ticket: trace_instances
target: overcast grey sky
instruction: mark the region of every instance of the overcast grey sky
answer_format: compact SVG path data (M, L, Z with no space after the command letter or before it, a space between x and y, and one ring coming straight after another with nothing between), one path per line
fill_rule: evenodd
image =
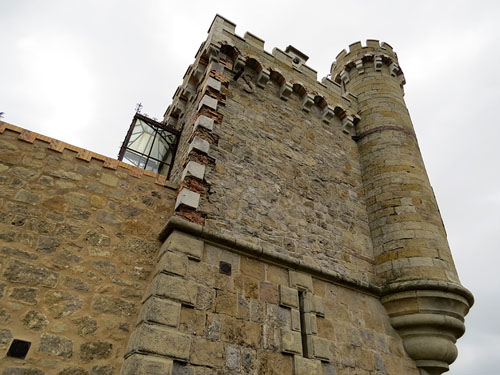
M407 81L405 98L410 111L430 178L437 197L456 264L463 284L475 293L476 303L466 320L467 332L459 342L459 358L449 371L454 375L497 375L500 367L500 325L498 318L500 307L500 254L498 240L500 229L500 168L496 165L500 160L498 115L500 80L497 70L500 59L500 1L285 1L200 1L48 0L42 1L0 0L0 110L5 112L5 121L112 157L116 156L131 120L136 102L143 102L143 112L161 119L207 31L214 16L218 13L236 23L239 36L248 30L266 41L266 50L291 44L311 57L307 64L318 71L318 80L326 75L337 53L356 40L377 39L386 41L395 48Z

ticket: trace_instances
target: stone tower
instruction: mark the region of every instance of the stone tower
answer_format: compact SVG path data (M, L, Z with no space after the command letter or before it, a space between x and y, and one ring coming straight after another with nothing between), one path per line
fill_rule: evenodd
M337 57L331 68L332 77L358 98L360 120L356 127L356 141L358 145L371 236L377 273L382 290L382 302L391 318L392 325L401 335L407 352L423 373L440 374L456 359L457 353L455 342L465 331L463 320L472 302L471 294L460 285L447 241L446 234L436 201L427 176L409 114L403 99L403 89L404 79L395 52L388 44L368 39L366 48L358 42L351 45L348 53L344 50Z
M242 37L235 33L235 24L217 15L162 120L179 135L170 179L0 121L0 369L2 374L167 375L257 374L262 375L432 375L444 373L457 356L455 341L464 333L464 318L473 302L472 294L459 283L436 201L423 164L415 134L403 98L404 76L391 46L370 39L365 47L357 42L338 55L329 77L318 81L316 71L307 65L308 56L292 46L266 52L263 40L248 32Z

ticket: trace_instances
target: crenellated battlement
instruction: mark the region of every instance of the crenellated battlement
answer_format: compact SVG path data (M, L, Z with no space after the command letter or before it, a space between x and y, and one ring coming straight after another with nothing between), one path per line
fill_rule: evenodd
M387 43L372 39L368 39L364 47L360 41L354 43L349 46L349 53L344 48L337 56L331 67L331 74L332 80L340 84L344 82L346 85L349 81L349 73L352 69L356 69L358 74L364 74L367 66L372 65L375 71L381 71L383 66L387 66L389 73L398 79L401 87L406 83L404 75L398 61L398 56L391 46Z
M342 124L342 130L349 135L354 135L354 126L359 120L357 101L356 97L343 89L339 83L325 77L321 81L317 81L317 71L307 65L308 56L291 45L284 50L274 47L271 53L264 50L265 41L251 33L247 31L242 38L235 33L235 24L217 14L208 31L208 38L201 46L196 55L196 60L185 73L183 82L175 92L172 103L164 114L164 122L180 128L187 103L196 100L200 91L200 84L211 62L218 62L233 73L236 80L245 71L253 71L253 85L260 89L265 89L268 82L275 82L279 87L279 97L286 102L292 93L296 93L299 97L299 102L303 111L310 113L313 106L318 106L320 115L324 122L329 123L333 117L338 117Z

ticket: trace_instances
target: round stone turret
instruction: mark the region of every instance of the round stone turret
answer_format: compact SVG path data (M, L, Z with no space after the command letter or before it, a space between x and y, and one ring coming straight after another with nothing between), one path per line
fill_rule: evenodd
M454 341L464 333L463 320L473 302L472 294L460 284L447 241L446 234L434 194L428 179L411 120L403 98L404 76L395 53L390 45L369 39L364 47L359 42L351 45L349 52L341 51L331 69L332 79L341 84L345 92L349 92L358 98L361 119L357 125L355 139L358 145L377 274L384 292L383 303L391 318L392 324L402 337L408 354L415 360L422 374L440 374L448 369L448 365L454 361L457 354Z

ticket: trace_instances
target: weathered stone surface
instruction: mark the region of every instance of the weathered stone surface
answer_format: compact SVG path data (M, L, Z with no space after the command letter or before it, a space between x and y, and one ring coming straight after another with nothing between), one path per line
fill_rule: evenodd
M298 291L295 289L293 289L283 285L280 285L279 292L280 290L280 305L286 306L289 307L298 308L299 306Z
M215 312L223 314L232 315L232 316L236 315L237 307L237 295L234 293L221 290L217 291L216 299Z
M169 375L171 374L173 361L170 359L162 358L134 353L126 359L124 363L121 371L121 375L151 375L160 374ZM97 373L94 375L98 375Z
M146 300L143 305L139 316L138 323L143 321L174 327L178 327L179 322L181 307L180 303L176 303L171 301L152 296Z
M83 337L92 334L96 331L98 326L97 321L93 318L89 316L83 316L83 317L72 319L72 322L76 325L78 334Z
M189 356L191 344L191 340L190 336L182 334L174 330L168 329L161 326L151 325L142 323L136 328L132 334L127 347L126 353L141 352L148 352L183 360L187 360Z
M323 375L322 365L320 361L306 358L299 356L294 356L294 375Z
M63 287L79 291L88 291L90 288L89 284L87 283L83 280L79 278L71 277L65 277L63 283Z
M43 333L41 336L38 351L42 353L46 353L66 358L71 358L73 354L73 344L71 340L65 337L61 336L52 335L52 334Z
M244 320L240 320L227 316L223 316L221 319L221 339L227 342L231 342L235 344L256 348L260 346L261 336L261 328L260 324Z
M260 356L259 360L258 375L288 375L293 374L293 356L289 355L283 355L283 354L270 351L264 351Z
M300 332L293 331L285 329L281 329L281 350L286 353L302 354L302 338Z
M7 329L0 329L0 349L4 349L8 348L13 338L11 331Z
M89 375L89 372L83 368L79 367L68 367L58 372L57 375Z
M156 275L148 289L148 295L156 295L161 297L168 298L182 302L188 305L195 306L198 292L198 287L194 282L180 278L160 273Z
M194 335L200 336L204 336L206 331L206 317L207 313L203 310L199 310L187 307L182 307L179 324L179 330L184 333Z
M49 287L53 288L56 284L59 276L56 272L51 271L44 267L34 265L15 260L11 260L4 272L4 276L8 281L16 283L22 283L32 285L37 285Z
M239 348L237 347L231 346L227 346L226 349L226 364L225 364L227 368L234 371L239 372L241 363L240 352Z
M40 331L44 329L49 323L49 321L45 315L39 312L34 310L30 310L25 316L23 319L23 324L29 329L35 331Z
M117 186L119 180L118 179L116 176L110 174L104 173L101 177L100 182L105 185L112 186L112 187Z
M108 275L116 273L116 266L112 263L108 261L97 261L93 262L94 267L102 274L104 275Z
M101 295L97 295L93 297L92 308L93 312L113 315L120 316L131 316L135 314L136 308L135 304L131 302L112 296Z
M59 318L71 315L80 310L83 306L83 300L80 296L70 292L61 291L57 290L49 291L45 294L44 302L47 306L48 311L56 318Z
M201 338L194 338L191 346L190 363L197 365L200 365L214 367L221 367L224 363L224 346L222 342L216 342L208 340Z
M311 292L313 291L313 285L312 278L311 276L301 272L291 271L289 272L290 282L290 286L294 288L303 288Z
M41 370L32 368L18 367L10 367L5 369L2 373L2 375L45 375L45 372Z
M27 191L23 190L19 190L21 191L18 191L14 198L16 200L24 203L33 204L33 205L39 203L40 199L40 196L34 193Z
M61 243L61 239L57 237L49 237L41 236L40 235L36 251L37 250L43 253L51 253L55 252L60 245Z
M114 374L114 370L113 366L109 365L100 365L96 366L93 366L91 370L91 374L94 375L112 375Z
M181 252L186 254L194 259L201 259L203 251L204 243L199 239L193 236L184 233L179 231L173 231L170 235L165 241L162 247L162 252L166 250L175 251Z
M172 252L167 251L161 257L155 269L155 273L159 272L163 272L181 276L185 276L187 271L187 257L178 255Z
M155 241L148 241L143 239L137 238L130 238L125 244L125 250L134 254L141 255L149 255L155 253L158 249L159 243Z
M106 359L110 357L112 353L113 344L109 342L97 341L93 341L91 342L86 342L80 346L80 359L84 362L89 362L95 360Z
M98 232L94 231L87 231L83 239L83 240L87 242L91 245L101 247L105 247L109 246L111 242L111 238L110 237Z
M12 289L10 295L9 293L9 298L14 299L27 304L33 305L37 304L37 297L39 290L38 288L21 287L17 287Z
M333 355L331 350L330 347L330 342L327 340L323 338L315 336L311 336L312 346L312 352L315 358L321 359L323 360L330 361L333 359Z
M10 315L11 316L9 312L6 308L0 306L0 323L3 324L7 323L10 319Z

